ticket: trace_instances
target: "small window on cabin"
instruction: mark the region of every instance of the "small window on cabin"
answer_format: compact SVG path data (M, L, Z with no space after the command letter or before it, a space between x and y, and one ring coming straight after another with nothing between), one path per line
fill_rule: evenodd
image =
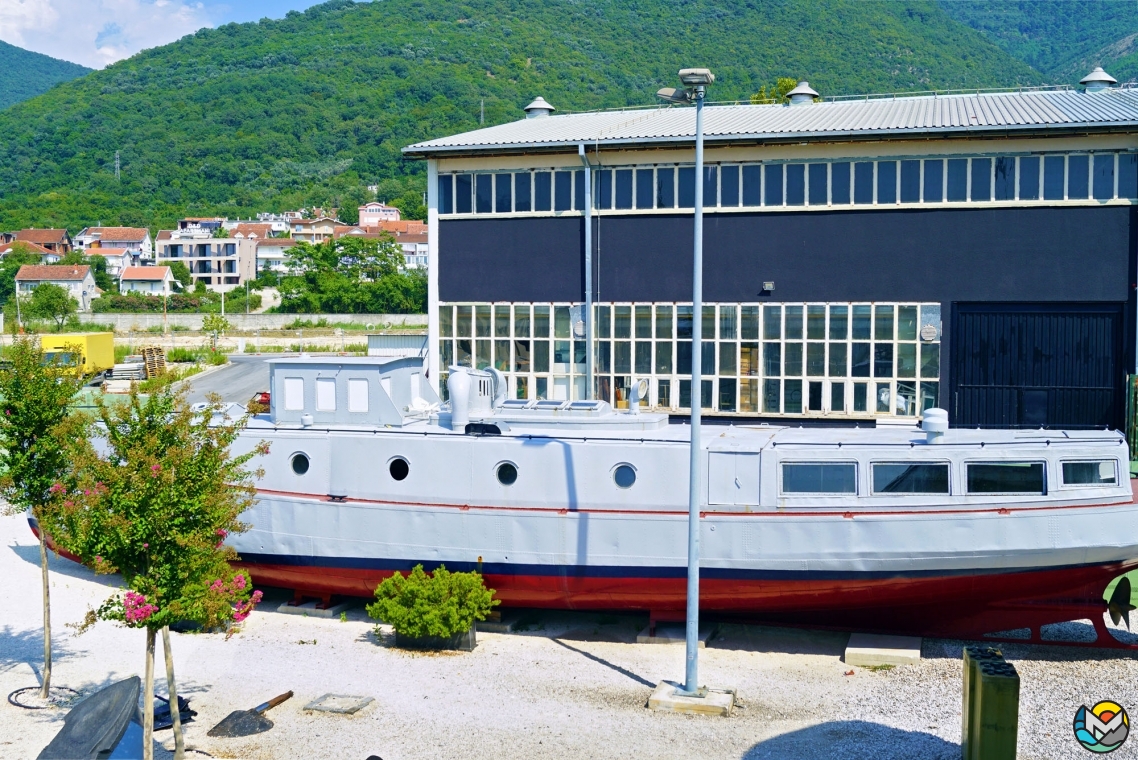
M316 411L336 411L336 380L331 378L319 378L315 381L316 395Z
M782 483L782 493L787 494L853 494L857 493L856 482L856 463L785 463L781 465Z
M284 407L286 411L299 411L304 409L304 384L302 378L284 378Z
M1063 485L1081 485L1100 486L1113 485L1117 483L1116 463L1114 459L1108 460L1077 462L1062 462Z
M949 465L945 463L875 463L871 464L872 470L873 490L874 494L908 493L949 494Z
M991 463L968 463L967 468L967 489L970 494L1046 494L1043 463L1035 462L993 462Z
M353 378L348 380L349 412L356 413L365 413L369 411L369 387L368 380L363 378Z

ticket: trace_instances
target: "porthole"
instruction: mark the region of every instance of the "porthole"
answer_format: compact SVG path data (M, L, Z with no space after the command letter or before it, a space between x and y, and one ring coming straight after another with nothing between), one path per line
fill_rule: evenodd
M613 469L613 479L617 486L623 489L629 488L636 482L636 470L630 465L626 464L622 464Z
M503 485L509 486L516 482L518 474L517 469L513 464L507 462L501 464L497 467L496 474L498 481Z
M310 462L308 456L303 453L297 453L292 456L291 461L291 467L294 473L298 475L303 475L307 473L310 466Z
M389 472L392 478L397 481L402 481L409 475L409 463L401 457L397 457L392 459L389 465Z

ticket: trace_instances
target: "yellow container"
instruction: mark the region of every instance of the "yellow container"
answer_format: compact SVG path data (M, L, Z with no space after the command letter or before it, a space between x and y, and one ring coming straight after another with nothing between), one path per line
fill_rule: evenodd
M99 333L79 333L43 334L40 338L40 345L45 354L45 358L50 359L57 354L67 353L78 347L81 359L79 363L84 373L89 374L112 368L115 362L113 332L101 332Z

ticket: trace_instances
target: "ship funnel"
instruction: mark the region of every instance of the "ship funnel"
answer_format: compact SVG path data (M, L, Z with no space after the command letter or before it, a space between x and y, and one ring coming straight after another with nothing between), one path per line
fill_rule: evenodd
M492 408L500 408L506 401L508 394L508 382L505 374L493 367L488 367L487 370L493 377L493 394L491 404Z
M450 401L451 413L451 430L464 430L469 421L469 402L472 382L466 368L455 366L450 368L450 373L447 383Z
M937 408L931 408L924 411L923 418L922 428L926 433L926 444L937 444L943 442L944 435L948 428L948 415L946 410Z

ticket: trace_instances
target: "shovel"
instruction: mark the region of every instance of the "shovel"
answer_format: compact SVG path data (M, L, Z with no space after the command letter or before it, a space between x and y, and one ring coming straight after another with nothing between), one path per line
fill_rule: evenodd
M294 692L289 691L274 698L250 710L240 710L232 712L206 734L211 737L242 737L264 732L272 728L274 723L263 715L267 710L280 704L292 697Z

